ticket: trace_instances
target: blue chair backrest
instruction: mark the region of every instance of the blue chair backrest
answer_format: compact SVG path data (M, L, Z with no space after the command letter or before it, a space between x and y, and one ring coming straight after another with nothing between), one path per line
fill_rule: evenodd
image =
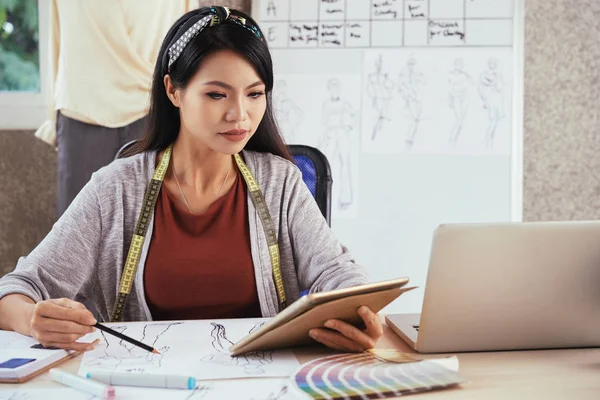
M308 156L302 155L293 155L294 159L302 174L303 180L306 185L313 196L316 198L317 182L317 174L314 163Z
M316 148L304 145L288 145L296 163L302 174L303 180L316 201L318 206L330 227L331 225L331 192L332 180L329 162L324 154Z

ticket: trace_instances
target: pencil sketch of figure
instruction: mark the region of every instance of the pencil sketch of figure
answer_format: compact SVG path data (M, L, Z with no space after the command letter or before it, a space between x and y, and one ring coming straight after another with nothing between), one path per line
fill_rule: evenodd
M262 351L250 352L237 357L231 357L229 349L234 343L228 339L226 329L224 325L212 322L211 339L211 344L215 352L205 356L200 360L203 362L213 363L226 366L237 366L242 367L244 372L251 376L262 375L266 372L262 366L273 363L273 351ZM255 326L248 332L250 333L258 328Z
M329 99L323 104L322 113L322 122L325 130L320 142L320 147L332 164L333 181L335 182L334 189L336 190L338 207L342 210L346 209L353 204L353 195L351 161L353 145L353 137L356 125L355 120L355 112L349 103L341 98L341 86L338 79L333 78L328 81L327 87L329 94Z
M117 371L136 372L141 372L162 367L162 359L170 349L169 345L160 347L161 340L166 333L175 325L182 324L180 323L157 323L145 325L140 336L134 338L155 348L161 353L159 354L154 354L106 333L100 332L103 338L98 347L99 348L103 347L103 355L90 361L85 365L92 367ZM118 332L125 333L127 327L123 326L111 327Z
M372 105L376 112L377 118L370 140L374 141L377 135L382 129L384 121L388 121L391 119L388 116L387 109L392 97L392 93L394 88L394 82L388 78L388 74L382 72L383 66L383 59L381 53L375 61L375 71L376 72L369 74L367 84L367 93L372 99Z
M287 82L284 80L280 80L275 83L273 93L273 105L277 121L283 135L288 143L296 143L298 140L296 132L304 119L304 113L293 100L288 97L288 91Z
M398 89L405 102L405 107L409 114L411 120L407 129L405 141L408 151L412 148L418 130L422 112L422 99L421 90L425 83L424 77L422 73L415 69L416 59L412 55L408 60L406 65L399 75L399 84Z
M456 121L450 132L449 141L452 144L456 144L459 136L462 130L468 107L468 100L469 90L474 81L469 74L465 72L462 58L456 58L454 61L454 68L449 74L448 80L449 82L449 105L453 110Z
M488 69L481 74L479 81L479 94L483 103L483 106L487 111L489 123L485 136L486 147L489 149L493 148L495 134L499 121L504 117L503 96L502 92L503 86L503 78L498 70L498 60L492 57L488 62Z

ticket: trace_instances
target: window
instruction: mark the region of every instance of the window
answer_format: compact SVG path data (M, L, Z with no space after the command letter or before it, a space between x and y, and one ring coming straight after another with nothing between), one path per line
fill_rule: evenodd
M40 87L38 29L38 17L37 4L35 0L18 1L14 0L0 0L0 91L22 91L39 92Z
M0 0L0 130L11 129L36 129L47 118L44 97L45 70L47 55L47 41L49 0Z

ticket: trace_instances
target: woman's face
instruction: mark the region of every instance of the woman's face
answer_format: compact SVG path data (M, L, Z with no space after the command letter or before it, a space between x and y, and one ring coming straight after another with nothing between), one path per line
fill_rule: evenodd
M170 99L180 112L181 126L180 135L188 135L195 141L205 145L212 150L220 153L233 154L240 152L257 129L265 113L266 107L265 85L251 64L244 58L231 50L223 50L211 54L203 60L198 70L185 89L174 89L170 82L170 77L165 76L165 86Z

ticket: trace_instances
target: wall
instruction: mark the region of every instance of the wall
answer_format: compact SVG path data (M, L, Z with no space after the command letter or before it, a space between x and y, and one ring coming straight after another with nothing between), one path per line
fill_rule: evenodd
M56 207L56 151L33 136L33 132L17 131L0 131L0 276L13 269L19 257L28 253L45 235L50 229L55 219Z
M600 33L600 2L589 0L575 2L571 0L526 0L525 53L524 220L594 219L600 217L600 157L595 156L600 148L600 104L600 47L596 44ZM13 269L18 257L29 252L50 229L55 213L56 152L48 146L36 140L31 132L0 131L0 271L0 275ZM249 10L251 0L225 1L232 7ZM201 0L201 4L209 5L217 2Z
M571 220L596 219L600 217L600 102L600 47L597 42L600 35L600 3L596 0L577 1L567 0L526 0L525 48L524 145L524 220Z

